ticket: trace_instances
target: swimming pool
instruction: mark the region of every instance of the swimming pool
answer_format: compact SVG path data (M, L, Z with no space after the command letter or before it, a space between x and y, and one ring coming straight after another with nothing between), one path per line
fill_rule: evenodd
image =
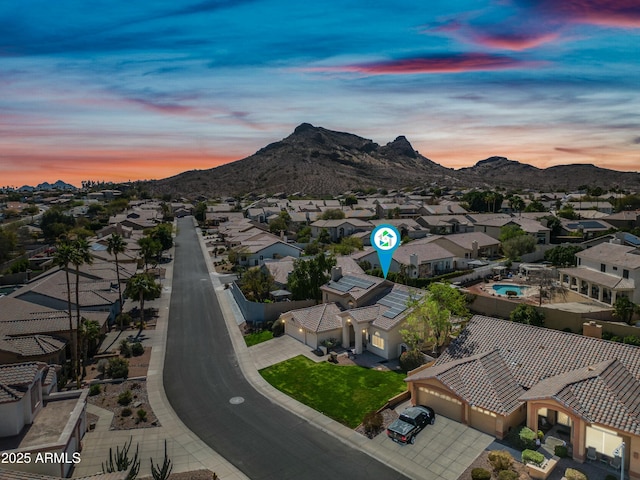
M508 296L506 292L508 291L512 291L516 292L516 296L523 296L524 292L528 287L524 286L507 284L494 284L492 287L496 294L503 296Z

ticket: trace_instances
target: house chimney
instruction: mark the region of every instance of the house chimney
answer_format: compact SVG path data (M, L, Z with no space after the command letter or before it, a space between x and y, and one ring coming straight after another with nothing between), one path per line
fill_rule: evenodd
M412 254L409 255L410 265L417 268L418 266L418 255L414 253Z
M333 266L331 270L331 280L335 282L339 281L342 277L342 268L337 266Z
M602 338L602 325L597 324L595 321L591 321L583 323L583 335L586 336L596 338Z
M473 240L472 243L472 248L471 257L474 258L478 258L478 242L477 240Z

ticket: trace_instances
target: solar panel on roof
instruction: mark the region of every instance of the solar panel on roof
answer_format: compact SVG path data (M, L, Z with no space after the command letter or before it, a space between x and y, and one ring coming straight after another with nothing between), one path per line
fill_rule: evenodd
M382 315L385 317L390 318L394 318L398 315L403 312L407 309L407 304L409 300L410 296L409 292L399 290L391 292L377 302L380 304L390 308Z
M366 289L370 288L375 282L368 280L350 276L345 276L336 281L329 281L328 287L338 290L342 292L347 292L356 287Z

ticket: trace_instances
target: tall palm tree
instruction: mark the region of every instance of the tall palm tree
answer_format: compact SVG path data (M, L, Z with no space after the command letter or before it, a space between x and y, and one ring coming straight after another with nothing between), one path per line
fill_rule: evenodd
M127 283L125 290L125 295L127 298L138 299L140 303L140 323L139 332L141 332L144 327L144 304L145 300L152 300L161 296L161 285L155 281L153 275L146 273L140 273L131 277Z
M56 245L56 251L53 258L54 264L64 269L66 277L67 291L67 296L69 323L69 334L71 346L71 364L72 372L76 373L77 365L77 350L76 346L77 342L76 335L77 333L74 329L71 302L71 287L69 273L69 266L74 256L74 249L72 245L67 239L58 241Z
M93 263L93 258L90 252L90 248L89 244L85 238L78 238L71 244L73 253L71 258L71 262L75 268L75 291L76 315L78 328L79 330L82 322L80 314L79 283L80 274L79 270L81 265ZM78 361L76 367L76 379L78 380L80 373L80 366ZM79 342L77 342L77 348L78 350L76 358L80 359L79 350Z
M88 356L89 346L99 339L101 334L99 323L93 320L88 320L84 319L79 327L79 335L81 346L83 363L82 361L82 377L86 377L86 365L88 361Z
M119 300L119 314L122 313L123 303L121 286L119 270L119 263L118 254L126 252L126 243L121 235L116 233L111 235L107 242L107 250L109 254L113 254L115 258Z

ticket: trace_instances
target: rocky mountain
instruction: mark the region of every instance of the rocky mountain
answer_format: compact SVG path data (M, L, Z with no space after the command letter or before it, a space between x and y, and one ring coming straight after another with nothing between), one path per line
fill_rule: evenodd
M504 187L521 188L530 188L538 190L567 191L574 190L583 185L593 186L597 185L607 189L616 186L627 188L634 190L640 190L640 174L631 172L624 172L601 168L591 164L579 164L561 165L542 169L502 157L492 157L478 162L472 167L459 169L457 173L465 175L469 178L475 178L478 183L488 187L499 185Z
M57 180L53 185L47 182L44 182L34 187L34 186L25 185L19 188L18 191L31 191L29 192L37 191L60 190L77 190L77 187L70 184L66 183L61 180Z
M437 181L441 183L457 183L454 170L442 166L419 154L403 135L384 146L352 134L328 130L305 123L297 127L292 134L280 141L268 145L249 157L209 170L189 171L170 178L153 182L151 190L174 193L182 192L227 195L249 193L304 192L308 194L336 194L349 190L372 187L391 189Z
M350 190L376 188L424 187L433 184L460 187L496 187L572 190L581 185L622 186L640 189L640 174L608 170L590 165L568 165L542 169L502 157L493 157L480 161L472 167L455 170L441 166L417 152L403 135L383 146L353 134L333 131L305 123L297 127L292 134L280 141L268 145L247 158L207 170L188 171L166 179L151 182L146 186L155 194L170 194L176 196L194 197L198 195L213 196L243 195L248 193L265 194L303 192L310 195L337 194Z

